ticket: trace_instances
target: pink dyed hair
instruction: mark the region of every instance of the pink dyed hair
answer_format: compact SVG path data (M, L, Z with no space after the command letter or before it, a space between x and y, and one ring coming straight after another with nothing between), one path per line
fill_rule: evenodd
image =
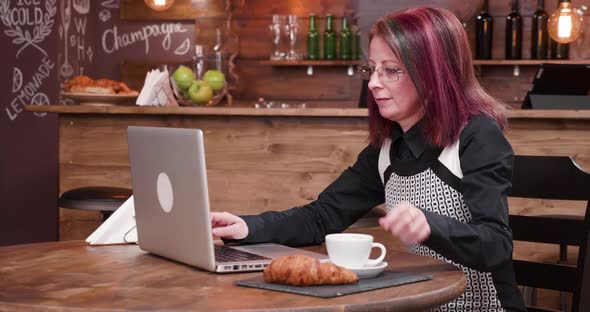
M502 129L506 124L505 112L507 106L490 96L481 86L475 74L467 36L459 20L449 11L438 8L419 7L390 14L376 22L369 33L369 41L376 37L383 38L399 59L404 63L415 86L425 111L423 129L428 141L435 146L444 147L456 141L463 127L470 118L476 115L485 115L495 119ZM392 130L393 122L381 116L370 91L368 97L370 142L379 148L385 138L390 136Z

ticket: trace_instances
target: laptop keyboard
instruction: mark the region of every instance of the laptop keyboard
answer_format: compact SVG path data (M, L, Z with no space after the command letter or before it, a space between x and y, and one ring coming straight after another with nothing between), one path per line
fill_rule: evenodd
M239 261L260 260L270 260L270 258L239 250L223 245L214 245L215 258L217 262L230 262Z

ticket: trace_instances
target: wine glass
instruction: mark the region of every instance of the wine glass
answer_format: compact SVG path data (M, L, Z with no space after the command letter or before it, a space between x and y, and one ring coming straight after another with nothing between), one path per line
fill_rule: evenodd
M284 43L283 42L283 35L282 31L286 24L286 17L281 15L272 15L272 23L269 27L272 35L273 47L273 51L270 57L271 60L280 60L285 59L286 54L283 48Z
M288 22L285 27L285 33L289 41L289 50L286 56L286 59L293 60L301 59L301 54L297 52L297 44L298 34L299 30L298 19L296 15L288 15Z

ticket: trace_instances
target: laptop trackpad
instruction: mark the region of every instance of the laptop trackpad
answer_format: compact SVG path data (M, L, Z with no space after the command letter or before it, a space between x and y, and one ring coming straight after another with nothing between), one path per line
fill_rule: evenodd
M310 256L320 260L325 259L329 259L327 255L304 250L300 249L292 248L287 246L271 243L266 243L262 244L258 244L239 246L232 246L232 248L260 255L271 258L277 258L281 256L299 254Z

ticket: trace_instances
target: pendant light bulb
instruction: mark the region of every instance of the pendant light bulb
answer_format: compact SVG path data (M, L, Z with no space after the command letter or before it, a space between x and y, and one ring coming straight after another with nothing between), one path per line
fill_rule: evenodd
M144 0L147 6L156 11L162 11L166 10L171 7L174 2L174 0Z
M550 37L555 41L561 43L569 43L577 39L581 35L582 17L586 7L582 5L582 9L575 9L569 1L565 0L560 2L558 7L551 15L548 21L548 32Z

